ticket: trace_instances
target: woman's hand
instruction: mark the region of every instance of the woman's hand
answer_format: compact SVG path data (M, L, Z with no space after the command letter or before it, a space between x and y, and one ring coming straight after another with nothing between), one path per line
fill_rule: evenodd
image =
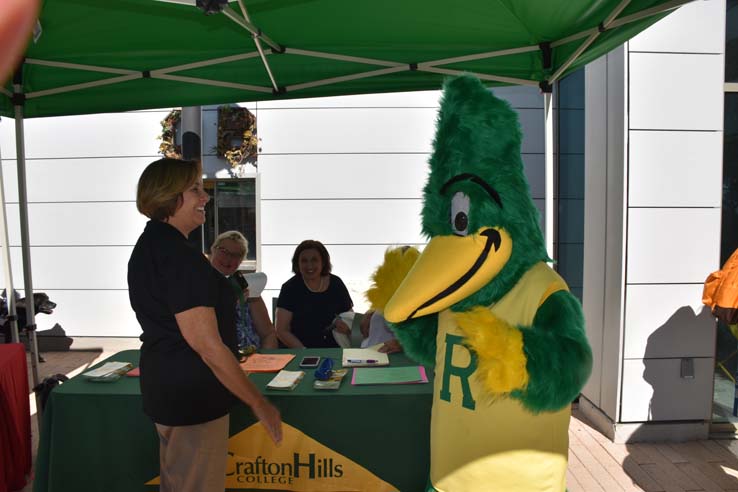
M263 426L276 445L280 444L282 440L282 422L279 410L264 398L262 398L260 402L251 407L254 414Z
M218 381L237 397L251 408L255 415L262 423L272 439L278 444L282 438L281 418L278 410L262 395L254 384L244 373L229 348L224 345L217 328L217 321L215 311L212 307L199 306L182 312L174 314L176 321L185 340L189 345L202 359L205 364L211 369Z
M402 347L397 339L393 339L384 343L382 347L379 348L378 352L389 353L387 354L402 352L403 348Z
M351 335L351 329L344 321L339 318L337 318L335 322L335 328L338 332L343 333L347 335Z

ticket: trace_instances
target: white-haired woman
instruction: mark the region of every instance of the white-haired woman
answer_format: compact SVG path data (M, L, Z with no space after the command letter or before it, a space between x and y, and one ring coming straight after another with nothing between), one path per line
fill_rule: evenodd
M210 261L212 266L222 274L228 278L238 299L236 307L236 322L239 352L248 354L260 349L276 349L278 345L276 332L268 314L267 307L261 297L249 298L248 289L243 289L234 275L248 252L248 241L240 232L232 230L224 232L217 236L211 247Z

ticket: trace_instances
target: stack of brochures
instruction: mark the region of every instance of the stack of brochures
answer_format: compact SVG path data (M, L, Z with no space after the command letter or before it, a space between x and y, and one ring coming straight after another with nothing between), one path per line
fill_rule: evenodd
M112 362L107 362L97 368L82 374L85 379L96 382L110 382L117 381L123 375L133 368L133 364L126 362L118 362L110 361Z
M313 384L314 389L327 390L335 390L339 389L342 380L348 372L348 369L339 369L337 370L333 370L330 377L326 380L322 380L316 379Z
M386 353L383 353L376 350L366 349L349 348L347 349L343 349L342 360L343 367L366 367L385 366L389 365L389 359Z
M266 386L268 389L289 391L294 389L298 385L305 375L304 371L293 371L281 370Z

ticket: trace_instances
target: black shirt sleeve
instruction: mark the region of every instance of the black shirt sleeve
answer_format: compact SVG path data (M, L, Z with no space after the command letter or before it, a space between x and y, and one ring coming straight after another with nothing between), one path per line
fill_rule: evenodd
M353 308L353 302L351 298L347 288L341 279L337 276L331 274L331 282L336 282L336 286L337 294L339 298L342 307L340 312L344 312L348 311Z
M296 311L300 300L297 290L295 288L295 280L300 278L295 276L282 285L277 302L277 307L285 309L293 313Z
M215 307L218 293L217 278L211 270L212 268L205 257L182 243L167 259L163 275L164 287L166 291L165 299L172 313L179 313L199 306L210 307Z

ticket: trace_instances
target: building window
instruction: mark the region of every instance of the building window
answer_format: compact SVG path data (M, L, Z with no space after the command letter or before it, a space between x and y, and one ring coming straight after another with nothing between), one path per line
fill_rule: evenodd
M725 81L734 83L738 82L738 0L727 0L726 23L725 65Z
M205 253L209 253L209 249L217 235L228 230L236 230L242 233L247 239L249 243L249 251L240 269L247 270L255 270L257 266L258 243L257 230L257 176L234 179L204 179L204 186L209 194L211 199L206 208L206 223L190 235L190 241L198 247Z
M738 248L738 59L738 0L727 0L726 7L725 82L724 103L722 208L720 265L724 264L732 253ZM736 355L736 339L726 325L719 321L716 336L716 363L714 381L713 424L729 423L726 429L733 433L738 426L738 408L736 397L736 376L738 376L738 359ZM718 432L724 431L721 426L711 430Z
M556 268L558 272L566 281L571 291L577 298L582 299L583 283L584 210L584 152L585 130L585 71L583 67L557 82L557 126L558 130L557 153L558 161L557 184L558 188L554 195L557 199L558 213L556 223L557 231Z

